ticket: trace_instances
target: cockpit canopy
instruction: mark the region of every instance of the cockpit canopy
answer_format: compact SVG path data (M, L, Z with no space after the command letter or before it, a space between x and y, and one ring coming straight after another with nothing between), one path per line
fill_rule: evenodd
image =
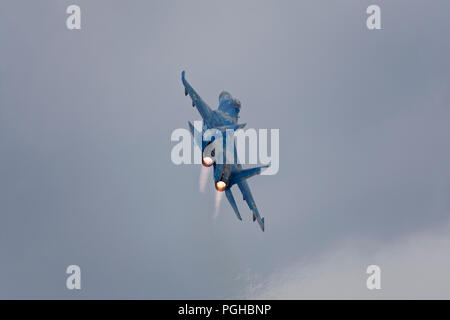
M224 100L231 100L232 98L231 94L225 91L222 91L219 96L219 102L222 102Z
M231 94L226 91L222 91L219 96L219 103L223 103L222 102L227 100L231 100L236 108L240 109L241 107L241 102L237 99L232 97Z

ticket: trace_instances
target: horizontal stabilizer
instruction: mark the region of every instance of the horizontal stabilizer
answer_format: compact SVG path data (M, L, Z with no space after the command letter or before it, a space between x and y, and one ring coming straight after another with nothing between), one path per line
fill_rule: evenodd
M242 169L232 174L231 178L232 184L234 184L246 179L247 179L255 175L256 175L260 174L262 169L269 167L269 165L263 165L265 166L261 166L248 169Z
M225 190L226 196L232 207L236 215L239 220L243 220L242 219L238 210L235 200L231 191L231 189L227 189Z
M222 126L214 127L211 129L216 129L222 132L225 132L227 130L236 130L244 128L246 125L246 123L242 123L244 124L238 124L226 125Z

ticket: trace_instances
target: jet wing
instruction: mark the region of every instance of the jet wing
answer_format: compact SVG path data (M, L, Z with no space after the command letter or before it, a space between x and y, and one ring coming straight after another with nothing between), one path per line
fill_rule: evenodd
M253 214L253 221L257 220L263 232L264 230L264 218L261 218L251 193L250 189L246 180L243 180L237 183L239 188L243 195L244 199L247 203Z
M198 94L191 86L187 81L185 78L185 71L183 71L182 74L182 81L185 88L185 95L189 95L191 97L192 101L192 105L196 107L203 119L207 126L211 127L212 112L211 108L206 104Z

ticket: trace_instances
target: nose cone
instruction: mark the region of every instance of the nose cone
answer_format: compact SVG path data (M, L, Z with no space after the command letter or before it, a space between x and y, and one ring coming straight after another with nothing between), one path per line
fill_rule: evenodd
M213 163L213 159L210 157L204 157L203 159L202 157L202 162L203 166L208 167L210 167Z
M217 183L216 181L216 190L220 192L221 192L225 191L226 187L226 183L222 181L218 181Z

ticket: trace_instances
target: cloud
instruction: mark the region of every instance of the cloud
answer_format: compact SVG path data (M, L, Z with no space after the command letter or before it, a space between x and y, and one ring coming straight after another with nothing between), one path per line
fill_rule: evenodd
M335 248L309 261L300 261L282 270L277 271L265 279L247 279L248 284L245 296L250 299L450 299L450 280L448 276L450 268L450 223L438 229L412 235L396 242L378 247L369 239L361 239L343 242ZM381 290L367 290L366 285L367 276L366 268L372 264L380 265L381 271Z

